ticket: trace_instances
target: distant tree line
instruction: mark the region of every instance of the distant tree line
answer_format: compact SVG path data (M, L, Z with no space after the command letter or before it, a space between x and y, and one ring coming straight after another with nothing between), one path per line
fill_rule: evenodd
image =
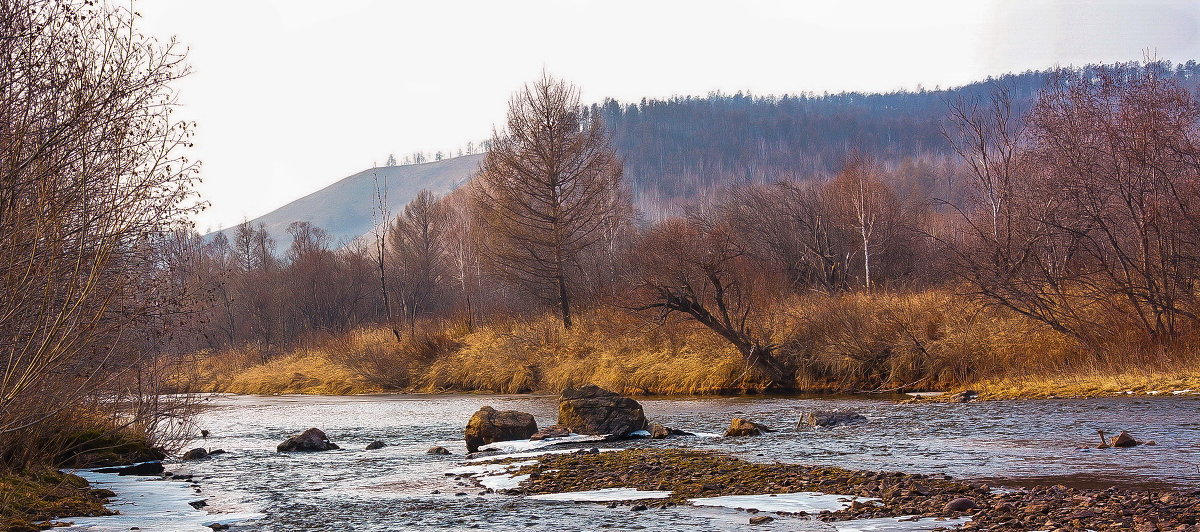
M684 203L739 184L826 178L837 172L853 150L869 154L880 160L893 161L910 158L932 161L956 156L939 131L949 103L989 98L997 86L1004 86L1017 111L1026 111L1049 80L1058 75L1056 69L1009 74L956 88L897 92L882 94L854 93L766 96L714 94L705 97L685 96L662 100L644 99L636 104L609 100L589 107L589 113L601 117L611 133L637 204L646 216L656 219L679 214ZM1173 79L1190 89L1199 85L1200 66L1193 60L1175 66L1168 62L1132 63L1115 66L1132 71L1151 70L1159 77ZM1091 65L1076 70L1081 78L1093 79L1109 66Z
M514 95L506 128L496 135L476 181L440 199L424 191L388 224L381 261L364 245L332 249L321 229L293 223L291 244L279 259L263 229L242 225L233 241L192 239L178 248L194 250L200 288L218 296L204 311L203 348L254 342L268 348L365 324L388 323L399 334L419 335L423 321L456 320L469 328L479 322L552 311L570 328L576 310L611 305L655 319L685 319L710 330L739 351L755 378L767 388L787 384L804 360L772 343L767 316L790 297L803 294L871 293L941 287L972 294L1060 331L1084 348L1099 352L1121 341L1168 352L1194 332L1200 310L1194 285L1200 273L1200 104L1190 86L1194 64L1182 70L1151 62L1036 74L1045 81L1033 99L1018 99L1010 85L996 84L986 96L942 101L942 118L898 145L928 143L955 155L935 158L916 153L897 158L877 144L846 151L831 177L814 168L776 179L752 179L682 203L676 216L639 218L631 200L628 159L622 167L604 116L578 105L576 89L552 78L542 79ZM746 99L744 104L766 110L776 105ZM383 272L383 283L371 281L374 268ZM397 306L387 310L384 295Z

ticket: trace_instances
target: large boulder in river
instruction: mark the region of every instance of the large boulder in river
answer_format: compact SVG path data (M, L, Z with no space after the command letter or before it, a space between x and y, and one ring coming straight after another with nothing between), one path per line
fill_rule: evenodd
M632 432L645 429L647 424L643 409L637 401L617 394L594 385L565 389L560 397L558 423L566 427L570 431L578 434L623 436Z
M819 410L808 412L802 415L797 428L804 426L819 427L828 427L845 424L864 422L868 419L866 417L852 410Z
M324 451L336 449L340 449L337 445L330 442L328 438L324 432L316 428L311 428L298 435L292 436L277 446L277 452L291 452L295 451L304 452Z
M498 411L489 406L483 406L470 419L464 432L464 437L468 452L473 453L478 451L479 447L493 442L528 439L537 432L537 426L532 414L509 410Z

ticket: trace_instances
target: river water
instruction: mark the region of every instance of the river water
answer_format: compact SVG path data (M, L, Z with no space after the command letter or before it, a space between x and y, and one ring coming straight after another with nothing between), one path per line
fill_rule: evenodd
M130 481L153 487L140 495L149 511L132 501L121 518L78 519L76 530L206 530L200 524L233 522L232 530L545 530L733 530L747 527L747 514L730 509L681 507L634 512L623 506L611 509L599 504L537 500L497 494L482 494L443 472L463 464L462 430L472 413L483 405L532 413L541 427L555 422L557 399L550 396L508 395L381 395L342 397L300 396L209 396L196 424L211 434L193 445L224 449L229 453L198 462L168 463L168 471L195 474L199 491L186 483L89 477L125 497ZM570 445L566 447L684 447L722 450L754 460L842 466L855 469L942 473L959 478L985 479L994 486L1071 483L1078 486L1200 487L1200 399L1184 396L1082 400L1009 401L960 404L904 404L872 398L638 398L650 420L699 434L689 437ZM793 518L777 520L754 530L929 530L944 523L911 524L866 522L840 526ZM866 416L869 422L827 429L795 428L799 416L807 410L851 407ZM342 450L317 453L276 453L275 446L289 435L310 427L320 427ZM1097 430L1128 430L1139 439L1157 441L1158 445L1118 450L1080 449L1098 443ZM746 417L778 430L759 437L718 438L733 417ZM180 488L187 497L208 499L203 512L179 503ZM429 455L424 452L435 444L449 448L454 456ZM372 452L363 449L371 440L384 440L389 446ZM170 491L175 498L154 496Z

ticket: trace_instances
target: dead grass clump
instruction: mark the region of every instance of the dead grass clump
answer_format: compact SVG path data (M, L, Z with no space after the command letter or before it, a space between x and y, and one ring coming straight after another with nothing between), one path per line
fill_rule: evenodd
M995 308L985 308L967 299L942 291L925 291L914 293L856 293L833 296L813 296L790 302L783 312L790 317L790 326L781 339L782 351L798 367L798 388L837 391L901 391L951 388L965 385L986 376L1006 372L1013 364L1035 359L1062 357L1071 352L1070 343L1062 335L1022 317Z

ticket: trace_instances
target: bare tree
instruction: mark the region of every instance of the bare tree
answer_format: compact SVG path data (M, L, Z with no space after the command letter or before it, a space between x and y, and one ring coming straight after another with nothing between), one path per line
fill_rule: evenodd
M849 270L847 260L851 255L843 229L835 220L820 183L804 183L782 182L771 186L757 185L734 188L722 208L734 230L763 264L772 264L785 275L794 289L812 289L828 293L850 289Z
M893 192L880 179L881 170L877 162L866 156L859 154L850 157L841 172L829 183L826 197L828 202L840 216L842 224L846 226L856 235L858 252L862 267L862 286L867 291L871 291L873 275L873 258L900 224L901 212L899 203Z
M1044 90L1026 120L1027 128L1019 138L1004 131L1011 122L1006 96L998 95L991 114L954 111L962 141L976 181L975 203L960 208L963 240L946 247L956 259L958 270L987 299L1044 323L1097 351L1115 335L1138 330L1155 346L1171 342L1186 327L1195 326L1199 309L1194 282L1200 262L1200 244L1197 240L1200 167L1200 102L1176 81L1157 74L1154 65L1106 67L1083 73L1065 71Z
M430 191L422 189L404 209L403 214L394 221L389 233L389 238L401 282L399 287L411 335L415 335L415 323L418 316L429 311L436 302L436 297L448 278L451 269L449 251L450 214L447 208L438 202Z
M600 122L596 118L584 119L577 88L547 75L516 93L510 101L505 132L495 132L482 167L472 209L481 226L483 250L501 276L558 305L564 327L572 325L570 266L581 253L601 240L613 217L626 210L614 208L621 199L621 165Z
M753 327L753 313L765 294L758 278L764 272L751 263L745 249L738 241L728 225L713 217L695 213L686 219L672 218L658 224L640 239L633 253L639 280L637 287L638 310L659 310L663 319L674 313L682 313L726 339L738 350L747 366L749 382L758 384L768 389L786 389L794 386L794 369L775 355L776 348L764 331Z
M397 342L402 341L399 330L396 326L393 314L389 290L387 284L386 266L387 248L387 239L386 234L389 230L386 225L391 223L390 211L387 207L387 189L386 180L382 183L376 171L373 175L374 181L374 203L372 211L372 237L374 241L374 256L377 268L381 295L385 313L385 319ZM389 156L389 166L395 166L394 156Z
M186 220L197 166L181 155L190 142L190 125L170 116L176 100L170 85L188 71L182 53L173 42L159 42L142 35L134 26L134 13L95 2L12 0L0 7L0 466L21 467L44 453L64 450L46 448L49 442L60 444L64 426L89 420L152 434L165 403L157 402L152 366L159 362L154 342L145 340L165 331L173 306L162 276L155 274L155 256L164 237ZM70 415L87 407L87 416Z

